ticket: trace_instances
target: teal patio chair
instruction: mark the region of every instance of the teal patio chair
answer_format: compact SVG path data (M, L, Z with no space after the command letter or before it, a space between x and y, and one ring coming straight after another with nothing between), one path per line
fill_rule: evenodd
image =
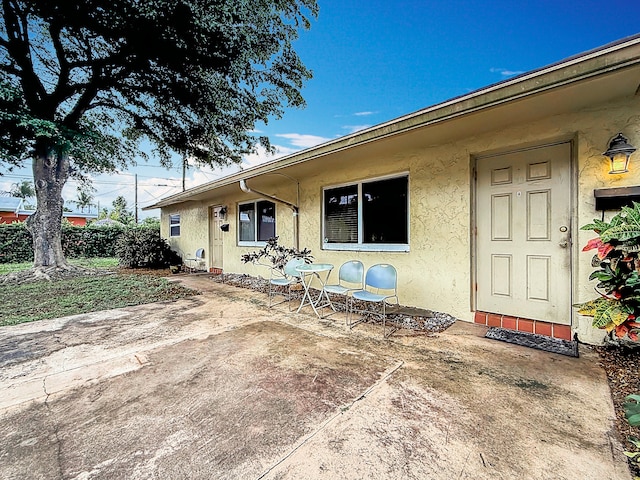
M364 287L364 266L362 262L357 260L351 260L342 264L339 270L338 279L338 284L333 284L325 285L324 290L329 294L345 295L345 306L346 324L349 328L349 296L353 291L362 290ZM335 313L336 309L331 301L330 306ZM329 313L325 318L333 314Z
M272 307L288 301L289 307L289 311L291 311L291 297L292 299L291 289L292 285L299 283L301 274L295 268L306 263L305 260L301 258L294 258L289 260L288 260L284 267L283 271L273 267L271 269L269 284L269 307L272 308ZM281 301L274 304L272 301L273 296L278 295L278 287L283 289L287 287L287 294L281 294L286 298Z
M353 313L358 313L362 315L371 314L381 315L383 326L383 338L387 338L386 329L386 306L389 299L395 299L395 304L398 305L397 286L397 272L394 266L387 264L378 264L369 268L366 273L364 289L353 292L351 296L351 303L349 313L349 317ZM354 310L354 303L356 300L368 304L382 304L382 313L366 310ZM364 321L364 316L357 322L353 323L349 323L350 328L356 324ZM388 334L390 335L397 329L394 329Z

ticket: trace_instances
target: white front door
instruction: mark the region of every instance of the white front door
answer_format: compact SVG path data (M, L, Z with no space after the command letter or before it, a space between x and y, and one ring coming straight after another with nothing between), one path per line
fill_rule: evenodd
M570 170L571 144L565 143L477 159L477 310L562 324L571 324L571 268L570 264L571 220L571 183Z
M209 236L211 244L210 249L211 252L210 267L221 269L223 268L223 234L221 227L224 222L223 214L221 214L222 206L217 206L209 208L209 222L210 234Z

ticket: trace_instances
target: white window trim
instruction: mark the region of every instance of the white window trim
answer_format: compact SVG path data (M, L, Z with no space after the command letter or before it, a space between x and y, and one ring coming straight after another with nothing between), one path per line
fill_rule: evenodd
M175 238L180 237L181 233L181 215L179 214L170 214L169 217L169 236L173 238ZM172 234L172 229L176 227L178 227L180 233L176 235ZM172 217L177 217L178 219L178 223L172 223Z
M389 252L410 252L410 194L410 181L409 172L402 172L394 174L338 184L323 187L321 200L322 204L321 235L322 250L345 251ZM408 242L405 244L367 244L363 243L363 234L364 230L362 210L362 184L367 183L398 178L407 177L407 232ZM349 186L357 185L358 203L358 243L331 243L325 242L324 234L325 230L325 194L326 190Z
M274 217L276 218L275 229L275 236L277 236L277 204L270 199L264 198L259 198L251 201L239 202L236 209L237 213L236 225L237 231L237 245L241 247L263 247L268 243L265 241L242 241L239 239L240 231L240 206L243 205L254 204L254 212L257 212L257 203L262 201L266 201L270 202L274 204ZM257 238L258 233L257 229L258 225L257 217L254 230L254 238Z

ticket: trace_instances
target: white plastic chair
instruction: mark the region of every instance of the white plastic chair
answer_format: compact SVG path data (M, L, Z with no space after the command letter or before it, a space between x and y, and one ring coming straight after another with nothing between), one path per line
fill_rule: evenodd
M271 268L269 284L269 307L272 308L272 307L288 301L289 305L289 311L291 311L291 286L300 282L300 278L301 274L295 268L306 263L305 260L301 258L294 258L287 261L282 272L276 268ZM287 287L287 294L285 299L275 304L272 303L272 297L277 294L276 287Z
M349 312L349 317L352 313L369 314L377 314L382 316L383 328L383 338L387 338L386 331L386 306L389 299L395 298L395 304L398 305L397 286L397 272L394 266L387 264L378 264L368 268L365 278L365 284L364 289L353 292L351 298L351 304ZM382 303L382 314L366 310L354 310L354 303L356 300L367 303L378 304ZM361 322L365 318L361 318L358 322L349 324L350 329L354 325ZM390 335L396 330L394 329L388 334Z
M338 279L338 284L333 284L325 285L324 290L329 294L345 295L345 313L347 317L346 323L349 327L349 298L350 292L364 289L364 266L362 262L357 260L352 260L342 264L339 270ZM335 312L336 308L330 303L331 308ZM333 314L331 312L327 317Z
M205 252L203 248L200 248L196 250L194 258L185 258L185 266L189 271L191 273L198 270L198 268L204 258Z

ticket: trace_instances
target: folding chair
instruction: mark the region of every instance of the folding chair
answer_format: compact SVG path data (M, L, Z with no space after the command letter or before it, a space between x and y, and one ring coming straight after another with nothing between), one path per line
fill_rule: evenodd
M342 264L339 270L338 279L338 284L331 284L323 286L326 293L332 294L345 295L345 306L346 324L349 328L349 294L354 291L363 289L364 285L363 281L364 277L364 267L363 263L357 260L351 260ZM336 312L334 305L330 301L330 305L333 311ZM333 314L330 312L325 318Z
M270 269L269 292L269 307L272 308L272 307L288 301L289 305L289 311L291 311L291 286L300 282L300 278L301 274L295 268L306 263L305 260L301 258L292 258L285 265L283 271L273 267ZM286 296L287 298L277 303L272 304L272 297L278 293L274 290L279 287L287 287L288 291Z
M351 296L350 315L354 312L362 314L376 314L382 316L383 328L383 338L387 338L386 329L386 308L387 300L395 297L395 304L398 305L397 286L397 272L394 266L387 264L378 264L368 268L365 278L365 284L364 289L353 292ZM366 303L377 304L382 304L382 314L367 310L362 310L354 311L354 302L356 300ZM356 323L350 324L350 328L354 325L363 321L364 317ZM390 335L398 328L391 330Z

